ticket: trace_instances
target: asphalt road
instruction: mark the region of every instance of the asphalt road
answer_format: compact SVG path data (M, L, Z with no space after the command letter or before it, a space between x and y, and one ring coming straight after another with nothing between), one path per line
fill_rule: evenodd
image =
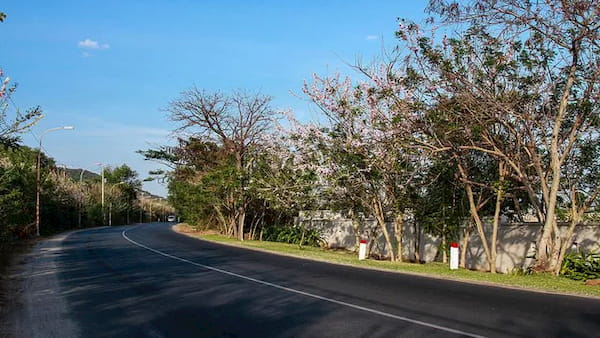
M174 233L167 223L124 227L99 228L68 233L40 243L24 259L14 278L20 281L18 300L8 330L9 335L19 337L268 337L357 337L480 336L596 337L600 337L600 300L530 292L353 268L280 256L205 242Z

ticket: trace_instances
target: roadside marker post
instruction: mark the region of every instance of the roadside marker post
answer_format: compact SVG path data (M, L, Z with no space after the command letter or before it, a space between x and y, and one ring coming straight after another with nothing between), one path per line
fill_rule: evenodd
M367 240L360 240L359 247L359 251L358 256L359 260L363 260L366 259Z
M453 270L458 269L459 263L459 246L457 242L452 242L450 246L450 269Z

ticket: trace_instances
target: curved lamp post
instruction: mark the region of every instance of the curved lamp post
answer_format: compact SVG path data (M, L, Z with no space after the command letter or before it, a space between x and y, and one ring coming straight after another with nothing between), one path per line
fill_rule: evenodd
M106 224L106 217L104 209L104 204L105 196L104 192L105 180L104 175L105 167L103 163L99 162L95 164L100 167L101 171L101 201L102 221L102 225L105 226Z
M46 130L40 135L39 142L39 146L37 160L37 165L36 169L37 173L36 184L36 236L40 237L40 202L41 180L41 162L42 142L44 135L49 132L61 130L72 130L75 128L72 126L63 126L61 127L51 128Z

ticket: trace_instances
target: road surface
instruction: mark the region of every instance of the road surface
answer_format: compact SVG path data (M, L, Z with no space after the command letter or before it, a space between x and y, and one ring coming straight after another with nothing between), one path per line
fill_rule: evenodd
M62 234L38 244L15 273L19 293L7 333L17 337L267 337L456 337L460 336L515 337L600 337L600 300L594 299L529 292L399 274L360 269L280 256L201 241L172 232L169 224L154 223L135 226L97 228Z

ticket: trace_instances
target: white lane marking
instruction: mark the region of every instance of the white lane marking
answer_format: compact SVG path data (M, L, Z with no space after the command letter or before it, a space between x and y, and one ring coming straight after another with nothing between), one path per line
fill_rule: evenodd
M357 305L325 297L265 281L224 270L195 262L157 250L135 241L129 238L126 234L130 229L122 231L122 237L131 243L137 246L166 257L203 268L216 272L254 282L263 285L275 288L289 292L321 300L327 302L336 304L371 313L431 328L464 336L481 338L486 337L464 331L409 318Z

